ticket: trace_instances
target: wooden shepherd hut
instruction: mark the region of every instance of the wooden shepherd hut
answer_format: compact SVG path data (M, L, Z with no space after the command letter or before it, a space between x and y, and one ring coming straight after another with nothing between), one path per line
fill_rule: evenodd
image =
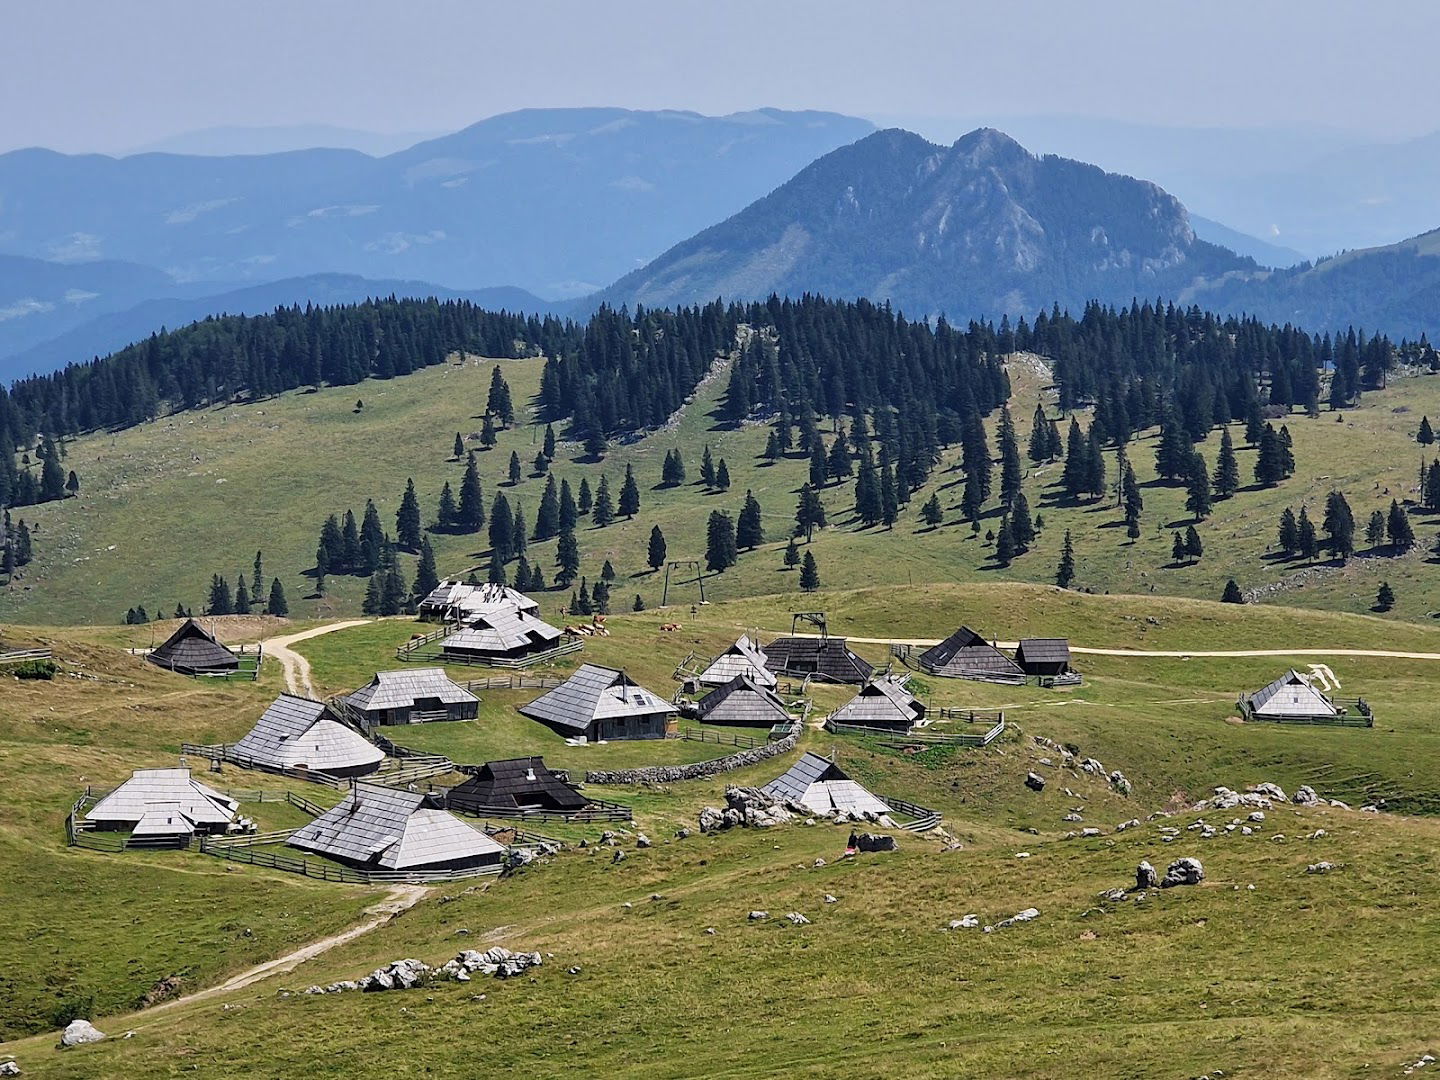
M368 774L376 770L384 759L384 753L352 728L342 723L325 703L290 694L282 694L267 709L254 726L232 749L232 759L243 766L281 771L307 770L344 778Z
M739 675L747 675L756 685L774 688L777 683L776 676L766 667L768 658L765 650L746 635L742 635L713 661L699 676L700 684L710 686L723 686Z
M548 768L541 757L536 756L488 762L476 774L449 790L446 797L446 808L482 815L488 810L540 810L564 812L580 811L589 805L591 801Z
M920 665L926 672L937 676L1013 682L1023 681L1024 671L1017 663L969 627L961 626L945 640L925 651L919 658Z
M564 636L563 631L545 622L532 612L512 607L497 607L490 610L465 616L465 622L455 631L440 642L441 653L446 660L467 663L502 661L516 661L554 648Z
M1242 696L1238 704L1242 714L1247 719L1254 719L1296 723L1333 720L1338 717L1339 711L1335 704L1294 669L1252 694Z
M837 811L857 815L890 813L890 807L850 777L835 762L808 751L796 764L779 777L764 786L762 790L772 797L802 805L815 814L828 815Z
M678 711L673 705L632 681L624 671L586 663L562 684L518 709L521 714L545 724L563 736L591 741L664 738L670 716Z
M473 720L478 714L479 699L449 679L441 667L378 672L367 685L346 696L344 702L359 712L367 725L397 725L436 721Z
M752 726L768 728L794 722L785 705L771 687L758 683L749 673L740 673L709 693L697 703L697 719L707 724Z
M869 679L873 671L873 666L850 650L844 638L791 636L778 638L765 647L766 666L771 672L799 677L812 676L818 679L839 683L862 684Z
M233 673L239 669L239 657L219 641L194 618L186 620L164 643L150 652L145 658L156 666L190 676Z
M84 820L99 830L128 830L150 839L187 837L197 833L225 833L231 830L239 811L239 802L192 778L189 768L135 769L130 779L102 798L84 814Z
M923 703L906 689L902 679L883 675L865 684L850 701L835 711L829 719L833 724L907 733L924 719L926 709Z
M327 857L356 868L378 871L415 872L462 870L499 865L505 849L487 834L439 807L437 796L358 782L340 804L290 835L287 845Z
M1027 676L1052 677L1064 675L1070 671L1070 647L1066 638L1030 638L1019 641L1015 657L1016 663Z

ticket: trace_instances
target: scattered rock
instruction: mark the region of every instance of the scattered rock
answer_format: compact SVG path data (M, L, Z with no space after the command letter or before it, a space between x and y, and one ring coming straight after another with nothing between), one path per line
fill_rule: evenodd
M1079 764L1079 769L1083 772L1102 777L1109 778L1104 765L1094 758L1085 758Z
M643 832L636 835L636 846L639 848L648 848L652 845L650 840Z
M1319 804L1320 800L1314 789L1305 784L1295 791L1291 798L1292 804L1303 806L1313 806Z
M1080 836L1083 838L1096 837L1102 835L1102 830L1096 827L1087 827L1080 830Z
M837 903L838 899L834 896L828 893L824 895L823 899L825 903L830 904Z
M859 851L866 852L894 852L900 849L894 836L883 834L862 833L857 836L857 846Z
M1040 913L1037 909L1032 907L1023 910L1015 915L984 928L984 932L988 933L1000 929L1020 923L1031 921L1039 917Z
M582 969L578 966L573 966L567 969L567 974L572 975L572 976L581 974Z
M623 861L626 857L626 854L623 849L617 849L614 852L612 858L612 864L619 863Z
M1109 781L1113 789L1122 795L1127 797L1133 792L1133 784L1118 769L1109 773Z
M1112 902L1121 902L1127 898L1127 894L1126 890L1119 888L1104 891L1099 894L1102 899Z
M1251 822L1262 822L1267 818L1263 811L1256 810L1248 815L1248 820Z
M1120 832L1140 826L1141 822L1137 819L1131 819L1117 825L1115 831Z
M1081 822L1084 820L1082 814L1073 811L1066 814L1062 819L1063 821L1070 822Z
M1154 866L1147 861L1143 861L1137 866L1135 889L1142 890L1156 887L1159 883L1157 871Z
M1014 856L1018 859L1027 859L1031 857L1031 853L1024 851L1018 852Z
M1306 869L1306 874L1325 874L1337 868L1335 865L1328 861L1322 861L1315 864L1308 865Z
M1325 837L1328 833L1322 828L1316 830L1312 833L1308 834L1306 838L1311 840L1318 839Z
M812 921L799 912L789 912L786 916L790 923L797 926L805 925L809 925Z
M703 932L707 935L714 935L717 933L716 928L712 927L709 927Z
M751 921L758 921L765 920L769 918L768 912L761 910L753 910L749 912L748 919Z
M1205 876L1203 867L1200 861L1192 857L1187 857L1176 860L1170 864L1160 884L1161 888L1166 888L1183 885L1195 885L1203 881Z
M686 839L692 834L691 831L688 827L682 827L675 832L675 839L680 840Z
M1030 789L1036 792L1040 792L1044 789L1046 782L1044 778L1033 772L1028 772L1025 781L1025 785Z
M814 868L823 868L826 864L825 859L817 857L813 864Z
M13 1077L22 1075L21 1069L13 1058L11 1058L0 1062L0 1077Z
M947 928L949 930L976 928L981 926L977 915L972 913L965 916L957 920L952 920L948 923Z
M1329 802L1330 807L1348 811L1352 809L1347 803L1339 800L1331 799Z
M107 1037L86 1019L74 1019L64 1030L61 1037L60 1048L66 1048L101 1041Z
M663 894L656 893L652 893L649 897L651 902L656 902L660 901L664 899Z
M1278 785L1268 782L1264 782L1254 786L1253 791L1257 793L1268 797L1276 802L1283 803L1287 801L1287 797L1284 791Z

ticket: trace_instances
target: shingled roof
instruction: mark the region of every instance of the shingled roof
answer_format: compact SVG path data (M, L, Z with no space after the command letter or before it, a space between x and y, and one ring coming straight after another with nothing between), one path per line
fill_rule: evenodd
M899 679L883 676L869 682L858 691L854 698L833 713L831 718L837 723L855 726L903 730L907 731L922 720L925 714L925 706L907 690Z
M193 779L188 768L136 769L128 780L98 802L85 813L86 821L112 825L137 824L154 810L178 811L196 826L223 827L236 818L239 802Z
M450 790L447 796L447 806L472 810L486 807L513 808L537 806L542 808L565 811L584 809L590 801L546 767L542 757L533 756L488 762L474 775Z
M238 669L239 660L235 653L222 644L195 619L187 619L166 641L147 655L148 660L160 667L185 674L231 671Z
M780 637L765 647L766 667L773 672L799 676L814 674L835 682L846 683L864 683L871 675L874 667L849 649L844 638Z
M832 761L808 751L799 761L783 774L762 788L766 794L803 805L816 814L828 814L836 810L850 812L883 814L891 812L888 806L851 778Z
M721 686L713 690L697 703L698 718L706 723L771 727L777 724L787 724L793 721L784 703L770 687L759 684L750 674L738 674Z
M623 671L593 664L584 664L565 682L518 709L523 715L578 734L585 734L595 720L672 713L677 711L673 705L635 683Z
M538 613L540 604L524 594L507 586L494 583L469 584L456 579L448 579L443 581L420 602L418 609L422 614L437 614L463 618L499 609Z
M542 648L561 638L564 632L531 614L514 608L500 607L478 614L466 616L466 624L441 642L441 651L502 655Z
M438 698L442 704L467 703L478 703L478 698L449 679L441 667L377 672L369 684L347 695L346 700L362 712L411 708L417 699Z
M1285 675L1269 684L1250 696L1250 704L1255 712L1263 716L1337 716L1337 708L1302 675L1292 669Z
M290 694L282 694L270 705L251 730L232 748L236 756L262 766L279 769L302 768L343 775L372 770L385 758L383 752L355 731L332 718L325 703Z
M1066 638L1027 638L1020 641L1017 648L1015 659L1017 664L1028 671L1031 666L1056 667L1063 669L1068 668L1070 660L1070 647Z
M961 626L945 640L922 653L918 661L926 671L940 676L991 675L1019 676L1024 674L1019 665L969 627Z
M429 795L360 782L340 804L294 833L287 842L290 846L335 858L345 862L388 870L401 870L498 862L504 848L481 830L435 806Z
M767 653L747 635L742 635L714 660L699 676L699 682L705 685L722 686L728 683L737 675L748 675L757 685L773 687L777 684L776 676L767 668Z

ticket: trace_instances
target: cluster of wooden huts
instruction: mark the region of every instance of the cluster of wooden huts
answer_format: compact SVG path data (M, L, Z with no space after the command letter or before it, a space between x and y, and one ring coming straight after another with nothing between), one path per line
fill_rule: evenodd
M438 621L453 627L453 631L439 640L440 658L453 663L519 664L539 661L559 647L565 638L565 632L539 618L540 606L535 600L508 586L492 583L474 584L448 578L420 602L417 613L422 620Z
M944 640L920 653L913 661L923 671L934 676L1019 684L1031 679L1050 685L1077 684L1081 679L1070 666L1070 647L1066 638L1023 638L1012 651L1006 651L970 627L962 625ZM912 658L912 650L901 645L897 654L908 663Z

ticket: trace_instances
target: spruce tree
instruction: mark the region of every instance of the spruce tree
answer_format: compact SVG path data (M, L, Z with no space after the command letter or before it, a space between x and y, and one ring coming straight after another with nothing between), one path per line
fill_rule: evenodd
M867 457L862 462L857 481L855 495L855 513L865 525L877 524L882 518L882 506L880 485L877 480L875 468ZM967 483L971 483L971 478L967 476ZM974 483L978 486L979 481L975 478ZM805 498L802 490L802 500Z
M1202 541L1196 528L1192 525L1187 527L1185 535L1185 554L1191 561L1198 561L1203 555L1204 550Z
M1277 538L1280 549L1287 557L1292 555L1299 549L1299 530L1294 511L1287 507L1281 514L1277 534Z
M632 611L638 613L646 610L646 606L641 595L637 593L635 594L632 606Z
M1377 591L1375 607L1380 611L1384 612L1392 609L1395 602L1395 594L1388 581L1382 581Z
M556 440L554 430L552 425L547 423L544 434L542 446L542 452L547 460L554 461L556 453Z
M1016 553L1022 554L1028 551L1036 536L1036 528L1031 518L1028 502L1022 490L1016 493L1010 509L1010 527Z
M590 615L594 613L594 608L591 599L587 580L582 577L578 594L574 607L575 613L582 615Z
M1385 512L1378 510L1373 511L1367 523L1365 535L1367 544L1374 549L1385 541L1387 520Z
M1014 424L1008 407L1002 407L999 423L998 444L1001 461L1001 505L1009 507L1020 490L1023 478L1022 468Z
M503 426L508 427L514 422L514 410L510 390L498 364L492 371L492 378L487 398L486 413L497 417Z
M382 615L382 603L383 583L378 573L369 579L362 603L362 613L368 615Z
M807 592L813 592L819 588L821 582L817 564L812 551L807 549L805 553L799 579L800 588Z
M811 486L817 489L825 487L829 476L828 455L822 439L816 438L812 446L809 470L809 481Z
M607 558L604 562L599 580L608 584L616 580L617 574L610 560Z
M608 442L602 429L594 426L586 435L584 441L585 452L591 461L598 462L602 460L608 448Z
M1297 545L1299 553L1308 561L1313 561L1318 553L1319 548L1315 526L1308 516L1306 508L1302 506L1297 525Z
M1027 455L1033 463L1040 464L1050 460L1049 422L1045 414L1043 404L1037 404L1032 421L1032 427L1027 447Z
M286 617L289 613L288 603L280 578L272 578L266 610L266 614L277 617Z
M80 482L75 470L69 471L65 486L67 497L73 497L79 494Z
M1397 501L1392 499L1389 510L1386 525L1386 529L1391 545L1400 551L1408 550L1415 543L1415 536L1409 517Z
M555 479L553 473L548 479L538 508L533 531L533 539L539 543L556 536L559 530L559 504Z
M578 573L580 565L580 552L573 527L561 531L557 545L556 560L558 571L555 579L558 586L567 589Z
M1177 565L1184 564L1186 561L1187 549L1184 538L1180 532L1177 531L1172 534L1172 562Z
M385 542L385 534L380 522L378 511L372 500L367 499L359 535L361 550L361 573L371 573L379 566L382 548Z
M1187 497L1185 505L1196 521L1202 521L1208 516L1212 508L1211 497L1211 484L1208 467L1202 455L1197 451L1192 454L1191 462L1186 474Z
M249 589L244 574L239 574L233 602L233 613L239 615L246 615L251 614L251 605Z
M574 530L578 521L578 510L570 488L568 480L562 480L560 487L558 519L559 531Z
M206 612L211 615L228 615L232 613L232 600L230 588L225 579L218 575L213 575Z
M1239 467L1228 426L1223 428L1218 456L1213 478L1214 497L1222 501L1232 497L1239 487L1240 478Z
M517 499L512 510L511 519L511 533L508 548L511 558L521 556L525 553L528 543L528 536L522 503Z
M710 447L708 443L704 448L701 467L701 478L703 485L706 489L714 489L716 476Z
M827 523L824 507L820 498L808 482L802 486L798 501L795 520L799 531L804 533L808 544L813 537L813 533L816 528L823 528Z
M707 527L706 568L713 572L722 572L737 563L737 549L734 523L729 514L723 511L715 510L709 516Z
M413 479L409 479L396 516L396 533L397 543L404 549L412 552L419 549L422 534L421 513Z
M939 527L943 520L943 510L937 493L932 495L922 507L920 512L922 520L931 528Z
M1322 528L1326 535L1327 545L1334 556L1344 562L1354 553L1354 522L1350 507L1343 494L1338 491L1331 491L1327 497L1326 507L1322 523Z
M1008 516L1003 518L995 542L995 560L1002 567L1009 567L1016 553L1014 540L1010 522Z
M465 456L464 442L460 432L456 432L453 447L452 458L457 462Z
M487 569L487 583L495 585L508 586L508 576L504 561L497 552L493 552Z
M578 493L578 499L577 508L580 515L589 514L592 510L594 501L587 477L582 477Z
M639 487L635 479L632 466L627 463L625 477L619 497L618 509L620 514L629 519L633 518L640 508L641 503Z
M613 523L615 519L615 510L608 484L608 478L602 474L594 500L592 517L594 524L598 527L603 528Z
M1089 444L1082 433L1077 420L1072 417L1067 436L1065 465L1063 469L1061 483L1067 498L1073 502L1078 502L1089 491L1091 466L1089 451Z
M497 492L492 503L489 521L488 537L492 553L502 562L508 561L511 556L510 546L513 533L513 525L509 503L503 492Z
M1221 603L1238 604L1244 604L1243 596L1234 578L1228 579L1223 591L1221 599Z
M348 509L344 516L341 532L342 540L342 559L338 565L348 573L361 573L364 561L359 532L353 512Z
M1284 450L1278 434L1270 424L1266 424L1261 433L1254 471L1256 481L1266 487L1272 487L1284 478L1285 472Z
M659 526L654 525L650 533L647 552L647 564L654 570L659 570L666 560L667 548L664 536Z
M485 523L483 499L475 454L471 452L468 456L466 468L461 483L456 525L460 531L467 533L477 532Z
M731 485L731 479L725 459L721 458L718 463L716 474L716 489L722 492L728 491Z
M738 518L736 529L736 542L738 547L747 550L752 550L765 541L761 517L761 508L752 491L747 490L744 503Z
M494 447L498 441L497 431L492 414L486 413L483 419L480 440L483 449L488 451Z
M837 480L851 476L853 472L849 448L843 429L842 429L832 444L827 459L827 470L830 476Z
M1056 574L1056 584L1063 589L1068 589L1074 581L1076 569L1072 537L1070 531L1066 530L1063 538L1061 552Z
M887 530L892 528L898 518L898 498L896 485L893 474L893 470L887 467L882 467L880 477L880 492L881 520Z
M439 499L437 510L436 529L441 532L452 530L458 523L458 511L454 495L448 480L443 486Z
M439 586L439 579L433 550L428 537L422 539L412 593L416 598L423 598Z
M512 451L508 465L508 482L511 487L517 486L522 481L522 467L517 451Z
M789 539L783 557L783 563L786 569L791 569L801 564L801 554L794 536ZM1440 538L1437 538L1437 549L1440 549Z
M1422 416L1422 420L1419 427L1416 437L1417 442L1421 445L1429 446L1435 442L1435 436L1427 416Z

